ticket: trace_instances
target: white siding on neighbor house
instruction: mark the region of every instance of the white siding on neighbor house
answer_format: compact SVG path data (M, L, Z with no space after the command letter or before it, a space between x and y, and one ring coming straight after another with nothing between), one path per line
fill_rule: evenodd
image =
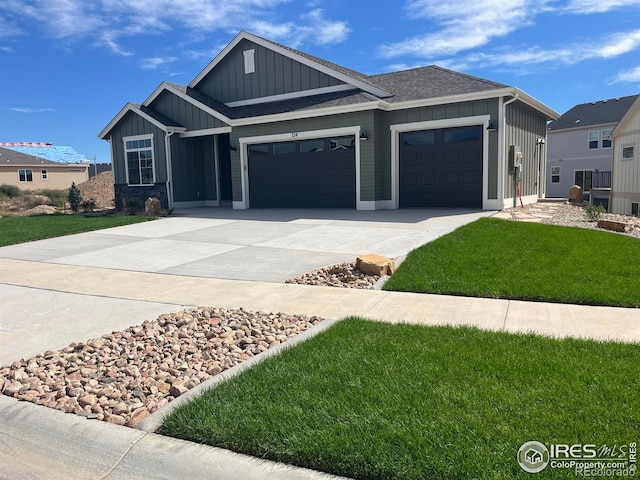
M547 144L546 193L546 198L566 198L569 194L569 189L575 184L575 170L612 171L613 147L602 148L602 138L600 138L598 148L589 150L589 131L599 131L601 135L602 130L612 129L615 124L604 125L590 126L577 129L553 131L549 131L547 135ZM560 167L560 182L552 183L552 167Z
M635 116L627 121L623 131L618 133L614 141L614 162L612 176L612 198L610 207L611 213L624 214L631 214L631 206L632 202L640 203L640 154L639 150L640 146L640 111L636 110ZM633 146L634 154L632 159L623 159L622 154L623 148L629 146Z

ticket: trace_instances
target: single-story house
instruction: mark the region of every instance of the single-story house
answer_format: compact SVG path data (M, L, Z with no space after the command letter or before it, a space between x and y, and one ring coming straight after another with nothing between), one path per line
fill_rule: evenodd
M77 185L88 179L88 163L70 163L51 160L31 155L6 147L0 147L0 184L13 185L25 190L60 189L68 189L74 181Z
M629 96L585 103L574 106L559 118L549 124L548 141L548 154L546 176L546 196L552 198L566 198L572 185L578 185L582 187L585 200L589 200L593 203L608 206L611 189L611 178L613 155L613 145L611 133L639 95Z
M525 204L544 196L547 122L558 118L559 114L517 88L434 66L369 76L243 31L236 36L187 86L163 82L141 104L127 103L98 135L110 143L117 208L127 196L143 201L152 196L158 197L164 207L231 206L238 209L274 207L384 209L411 207L464 207L482 209L499 209L516 205L518 189Z
M640 146L640 94L611 133L614 143L612 178L612 188L610 208L611 213L640 216L640 156L638 150Z

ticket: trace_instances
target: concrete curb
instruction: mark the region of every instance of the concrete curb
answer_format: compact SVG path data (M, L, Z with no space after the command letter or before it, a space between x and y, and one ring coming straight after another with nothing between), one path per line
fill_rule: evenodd
M214 388L219 384L232 378L260 363L267 359L279 354L284 350L294 346L311 338L326 330L338 322L340 320L329 319L325 319L319 323L297 335L291 339L245 361L225 371L202 383L185 393L164 407L158 410L144 419L137 425L136 429L151 433L157 431L161 426L165 417L172 413L176 409L202 395L210 389Z

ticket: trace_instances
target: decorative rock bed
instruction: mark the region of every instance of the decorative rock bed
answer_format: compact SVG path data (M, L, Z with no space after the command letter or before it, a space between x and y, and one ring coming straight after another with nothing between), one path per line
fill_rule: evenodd
M212 308L198 308L174 313L161 315L158 319L80 343L73 343L61 350L49 351L29 359L20 360L0 369L0 390L5 395L64 411L120 425L134 427L147 416L202 382L245 360L287 340L321 321L320 317L313 317Z
M355 267L355 262L350 263L344 263L326 267L303 274L288 280L284 283L326 286L345 288L372 289L381 276L377 275L370 275L363 272Z

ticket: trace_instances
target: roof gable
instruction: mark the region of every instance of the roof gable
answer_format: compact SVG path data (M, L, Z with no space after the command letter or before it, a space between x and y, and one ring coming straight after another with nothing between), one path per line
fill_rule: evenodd
M115 127L126 114L130 112L143 118L162 130L166 132L171 130L177 132L184 132L186 128L149 107L128 102L112 120L99 134L99 138L106 139L111 130Z
M350 88L357 88L382 98L391 96L391 93L369 82L365 75L246 32L242 30L188 86L196 89L219 101L227 103L253 99L261 99L271 102L274 95L290 95L305 96L317 94L316 89L321 88L325 89L320 93L330 93L326 88L331 88L335 91ZM242 93L221 94L222 88L210 85L218 81L211 78L215 76L216 70L221 70L222 76L226 74L235 77L235 82L231 81L230 85L241 85ZM244 74L243 55L246 50L255 50L256 72L248 74ZM266 76L273 76L277 90L260 91L260 85L265 83ZM265 71L265 66L273 63L277 66L275 71ZM318 81L305 79L305 75L318 76ZM286 80L292 82L288 87L279 85ZM223 83L225 78L218 80Z
M616 136L622 133L626 127L627 124L636 116L640 116L640 95L637 95L634 102L632 104L627 110L622 118L613 130L612 132L612 136Z
M549 125L549 130L552 131L601 125L612 124L616 124L620 121L636 99L638 95L629 96L581 104L575 106L565 113L557 120L553 122Z

